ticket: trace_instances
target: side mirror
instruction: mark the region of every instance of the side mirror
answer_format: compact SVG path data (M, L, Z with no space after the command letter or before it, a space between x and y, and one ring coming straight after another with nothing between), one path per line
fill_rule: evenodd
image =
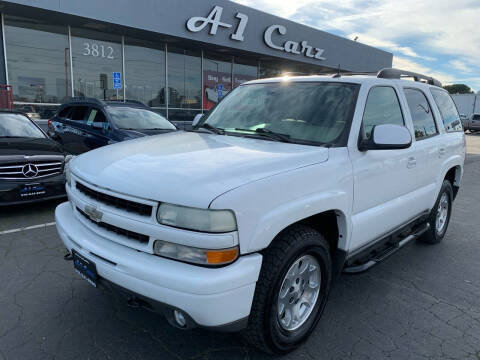
M196 114L194 118L191 125L192 127L192 128L196 126L202 118L203 116L203 114Z
M405 126L389 124L382 124L373 127L370 140L365 140L360 142L359 147L359 151L376 150L386 150L405 149L411 146L412 138L409 130Z

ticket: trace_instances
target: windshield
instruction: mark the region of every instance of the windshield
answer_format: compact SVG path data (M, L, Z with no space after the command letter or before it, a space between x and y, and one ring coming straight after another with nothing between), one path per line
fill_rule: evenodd
M40 130L25 116L20 114L6 113L0 113L0 138L5 137L15 137L38 138L45 138L44 133Z
M224 130L227 134L263 136L277 134L291 142L310 144L316 144L345 145L347 134L355 103L359 85L346 83L316 82L287 82L244 85L237 88L216 107L205 120L205 124Z
M175 126L159 114L153 111L146 109L121 106L114 106L116 107L108 106L107 110L117 127L124 129L147 130L151 129L160 130L176 130Z

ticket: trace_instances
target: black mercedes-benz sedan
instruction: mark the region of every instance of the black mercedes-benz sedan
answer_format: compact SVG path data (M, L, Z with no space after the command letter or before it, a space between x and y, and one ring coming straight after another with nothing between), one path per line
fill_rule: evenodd
M58 143L51 139L30 119L24 114L13 111L0 111L0 206L17 204L57 198L66 196L65 189L65 178L64 171L65 165L72 156L65 153L63 149Z

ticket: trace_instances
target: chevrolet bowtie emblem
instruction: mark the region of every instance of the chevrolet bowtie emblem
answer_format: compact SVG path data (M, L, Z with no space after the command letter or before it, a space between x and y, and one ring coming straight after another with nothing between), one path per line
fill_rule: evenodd
M99 211L95 206L87 205L85 207L85 212L92 221L99 222L101 221L103 216L103 212Z

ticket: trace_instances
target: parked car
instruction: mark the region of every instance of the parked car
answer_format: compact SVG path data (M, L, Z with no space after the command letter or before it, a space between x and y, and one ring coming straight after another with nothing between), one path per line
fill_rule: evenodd
M480 130L480 114L473 114L463 122L463 126L465 131L469 130L472 133Z
M59 144L51 139L30 119L22 113L8 110L0 110L0 206L31 202L50 199L65 197L65 186L64 165L73 157L66 154Z
M69 101L61 106L54 117L48 121L48 134L64 146L65 150L73 154L79 154L103 146L117 142L145 136L175 131L176 127L161 115L142 103L133 101L102 101L95 99L79 98Z
M56 225L63 243L72 254L76 271L93 285L114 288L132 304L163 312L170 323L184 329L200 326L214 329L241 330L248 341L266 352L282 353L292 350L308 337L321 317L333 282L342 271L350 273L365 271L414 239L433 244L444 239L462 176L465 154L465 139L457 110L450 96L435 79L422 75L386 68L376 76L312 76L251 81L236 88L189 132L179 132L112 145L77 157L69 164L66 187L70 200L56 208ZM405 75L425 82L400 80Z

